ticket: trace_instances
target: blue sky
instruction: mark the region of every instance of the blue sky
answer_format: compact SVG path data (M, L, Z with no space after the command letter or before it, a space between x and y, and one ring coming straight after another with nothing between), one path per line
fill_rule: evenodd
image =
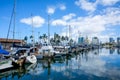
M78 32L79 33L83 36L87 36L90 38L96 36L97 36L103 41L107 41L110 36L115 38L119 36L120 36L120 0L16 0L16 24L15 33L16 31L15 38L18 39L22 39L26 36L28 36L29 37L32 33L32 19L33 21L33 26L35 39L37 40L39 34L38 34L40 31L40 35L41 35L48 32L47 28L48 20L48 15L50 15L50 32L51 38L55 32L61 35L68 35L68 26L70 26L70 34L71 38L75 39L79 36ZM0 11L1 9L0 18L0 37L2 38L6 38L9 24L10 22L10 17L12 12L14 1L15 0L0 0ZM12 22L9 39L10 38L12 38L13 24L13 22ZM31 15L32 13L32 17Z

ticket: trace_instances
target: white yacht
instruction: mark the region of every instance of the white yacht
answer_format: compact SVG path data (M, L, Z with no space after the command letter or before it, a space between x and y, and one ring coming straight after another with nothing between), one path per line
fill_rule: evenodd
M20 66L24 65L24 63L36 63L37 61L36 56L34 55L30 55L28 49L22 48L21 48L17 50L16 51L11 53L13 58L13 63L18 64Z
M40 54L37 47L31 47L28 51L29 54L31 55L35 55L37 59L42 59L43 58L43 54L41 52Z
M0 49L0 71L5 69L12 68L13 67L12 62L11 58L10 60L9 52L6 51L2 49Z
M45 56L52 56L54 54L54 50L51 44L49 44L45 42L44 42L39 50L39 53L42 53L44 57Z

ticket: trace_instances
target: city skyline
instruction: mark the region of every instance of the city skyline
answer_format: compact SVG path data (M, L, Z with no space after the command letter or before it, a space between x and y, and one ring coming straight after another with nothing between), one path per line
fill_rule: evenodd
M16 22L15 34L15 38L23 39L25 36L29 36L32 35L32 20L33 18L34 35L36 40L37 40L39 35L41 35L45 33L48 34L48 14L50 17L50 35L53 36L55 32L61 35L67 35L68 37L68 30L70 30L70 35L73 39L75 39L79 37L79 33L80 34L83 36L94 37L96 36L100 38L100 40L104 41L108 41L110 36L111 37L115 38L119 36L120 36L120 8L120 1L118 0L53 0L16 0L16 19L15 24ZM1 12L0 17L0 32L1 32L0 36L1 38L5 38L7 37L7 33L10 21L10 15L11 17L14 1L15 0L0 0L0 8ZM12 38L13 24L13 22L12 22L9 39L10 38ZM31 15L32 13L32 17ZM69 28L70 25L70 29Z

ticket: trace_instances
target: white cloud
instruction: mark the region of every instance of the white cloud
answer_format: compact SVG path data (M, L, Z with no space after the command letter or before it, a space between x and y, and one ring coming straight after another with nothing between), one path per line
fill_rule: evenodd
M53 27L54 26L59 25L65 26L67 24L66 21L59 19L55 20L52 22Z
M120 2L120 0L96 0L95 2L91 2L87 0L77 0L79 1L75 1L75 4L81 8L82 9L87 11L94 12L97 8L99 4L103 5L104 6L111 6L117 3L118 2Z
M32 16L34 17L24 18L19 21L22 23L28 24L26 25L31 25L32 26L33 24L33 27L41 27L45 22L44 18L43 18L39 16Z
M101 4L106 6L110 6L113 5L119 1L120 0L100 0Z
M107 8L105 12L108 13L103 17L105 17L105 21L109 24L107 25L120 25L120 9L118 8ZM106 16L107 16L107 17L106 18Z
M59 5L60 10L65 10L66 8L66 6L62 4Z
M86 0L78 0L80 1L76 1L75 4L84 10L93 12L94 11L96 10L96 5L97 1L93 3Z
M62 10L62 11L66 9L66 6L63 4L59 4L56 6L57 5L52 6L48 6L47 9L47 13L50 14L54 14L56 9L58 9Z
M69 20L76 16L74 13L70 13L70 14L63 16L63 20L66 20L64 21Z
M87 61L83 61L85 60L81 61L81 69L85 71L87 73L92 74L98 76L102 76L103 74L101 73L105 73L106 69L105 66L106 62L93 55L88 57L90 59ZM97 64L94 64L95 63ZM92 65L91 66L91 64L92 64Z
M75 35L79 36L77 35L78 33L79 30L82 34L85 34L82 36L86 36L87 35L92 37L93 36L98 36L104 40L106 40L106 37L107 39L110 35L108 32L106 36L105 33L103 36L102 33L103 32L107 31L108 28L114 28L115 25L120 25L120 9L118 8L108 8L104 10L104 14L98 15L93 15L95 16L90 15L85 17L73 17L76 15L74 14L75 15L71 14L73 15L69 14L64 16L60 19L59 19L52 21L52 25L54 26L59 25L65 26L66 28L66 25L70 25L72 26L71 29L71 35L74 39L76 37ZM62 34L61 32L61 34L65 35L66 31L65 29Z
M52 23L52 25L57 26L55 25L60 25L64 26L68 25L67 21L72 19L72 18L76 16L74 13L70 13L70 14L63 16L62 19L53 20Z
M48 7L47 9L47 13L50 14L54 14L56 8L54 7Z

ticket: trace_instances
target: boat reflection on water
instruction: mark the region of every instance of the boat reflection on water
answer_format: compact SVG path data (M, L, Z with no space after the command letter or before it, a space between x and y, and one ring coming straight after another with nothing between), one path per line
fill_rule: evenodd
M24 75L25 73L26 75L26 69L22 67L17 68L19 69L11 69L11 70L0 73L0 78L5 79L10 79L8 78L14 79L18 79Z
M59 55L55 55L53 59L54 63L59 62L59 63L63 63L65 61L65 57L61 55L57 54Z
M120 49L118 47L117 52L119 55L120 53Z
M43 66L47 67L46 66L46 64L44 65L40 63L38 63L30 65L27 69L28 70L28 74L33 75L40 75L44 70Z
M110 54L113 54L115 52L115 48L110 48L109 51Z
M52 59L48 58L47 58L43 60L37 60L39 61L35 64L28 65L27 63L24 67L21 67L17 69L11 70L5 73L0 73L0 78L3 80L7 79L8 80L12 80L10 79L17 80L32 80L30 79L35 80L119 80L120 78L120 63L119 65L120 59L120 55L117 54L120 54L120 49L114 49L116 50L111 52L113 53L111 54L109 49L96 49L94 50L81 52L77 53L72 53L74 54L74 58L73 56L68 56L62 57L64 56L58 56ZM62 63L61 61L62 59Z

